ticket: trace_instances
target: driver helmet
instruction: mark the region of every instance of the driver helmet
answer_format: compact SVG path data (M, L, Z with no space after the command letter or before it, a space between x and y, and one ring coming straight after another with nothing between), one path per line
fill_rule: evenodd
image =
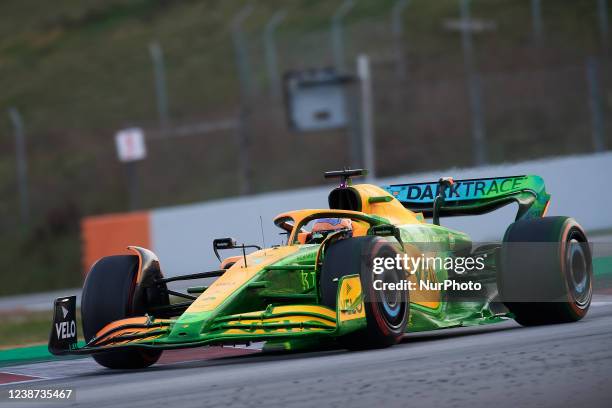
M313 238L317 239L325 238L331 233L344 230L347 231L352 231L352 220L345 218L324 218L316 221L313 226L311 232Z

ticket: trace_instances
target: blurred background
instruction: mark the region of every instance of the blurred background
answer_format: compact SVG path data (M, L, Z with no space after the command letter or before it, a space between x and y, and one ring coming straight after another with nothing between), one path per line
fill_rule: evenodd
M358 55L366 56L370 72L371 122L377 178L459 167L468 167L605 151L612 146L612 127L605 124L612 111L612 85L609 24L612 2L601 0L264 0L252 2L233 0L63 0L30 2L3 0L0 4L0 274L0 295L80 286L82 277L80 222L84 216L147 209L320 185L323 171L364 164L358 145L363 135L363 90L356 81ZM284 77L327 67L346 79L347 126L300 133L289 123L289 92ZM140 127L146 139L146 159L127 163L118 160L114 136L120 129Z

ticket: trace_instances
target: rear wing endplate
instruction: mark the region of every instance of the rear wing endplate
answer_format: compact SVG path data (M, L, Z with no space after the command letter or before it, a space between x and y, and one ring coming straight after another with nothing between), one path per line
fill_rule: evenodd
M545 213L551 196L546 192L543 179L535 175L521 175L518 176L457 180L446 189L444 202L440 209L440 216L453 216L478 215L490 212L512 203L518 203L519 209L515 220L542 217ZM407 208L415 212L421 212L426 217L432 217L434 201L438 194L439 182L434 182L402 184L383 186L386 191L396 198Z

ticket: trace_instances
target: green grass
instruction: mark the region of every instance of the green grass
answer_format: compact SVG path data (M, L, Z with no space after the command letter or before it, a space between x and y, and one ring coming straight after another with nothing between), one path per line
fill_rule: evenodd
M0 368L7 365L22 364L27 362L48 360L56 357L48 352L47 345L52 327L52 311L38 312L13 312L0 314L0 318L3 322L0 325ZM82 338L81 328L82 326L80 312L77 312L77 325L80 337ZM85 344L81 340L80 345Z
M15 347L20 347L48 342L50 332L52 325L52 311L45 312L21 312L3 313L2 318L3 323L0 326L0 348Z
M50 291L63 288L81 287L82 283L82 276L80 260L80 241L77 231L73 230L60 233L55 233L38 229L27 234L14 236L4 235L0 241L0 246L4 249L0 258L5 266L0 274L4 284L0 286L0 296L18 293L39 292Z

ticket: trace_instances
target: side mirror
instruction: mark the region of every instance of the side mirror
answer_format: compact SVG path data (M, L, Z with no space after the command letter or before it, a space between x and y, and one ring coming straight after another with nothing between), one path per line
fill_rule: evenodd
M246 245L244 244L238 245L236 241L232 238L227 238L219 238L213 240L213 250L220 263L222 262L221 258L218 252L219 250L236 249L242 249L243 255L245 259L245 267L246 265L246 257L245 248L255 248L259 250L262 248L256 245Z
M229 238L222 238L214 239L213 242L213 246L216 248L220 250L227 249L231 249L235 247L236 245L236 241L232 238L227 237Z
M218 252L220 250L234 249L237 245L236 241L232 238L228 237L226 238L222 238L214 239L213 242L213 250L215 254L215 255L219 260L221 263L221 258Z

